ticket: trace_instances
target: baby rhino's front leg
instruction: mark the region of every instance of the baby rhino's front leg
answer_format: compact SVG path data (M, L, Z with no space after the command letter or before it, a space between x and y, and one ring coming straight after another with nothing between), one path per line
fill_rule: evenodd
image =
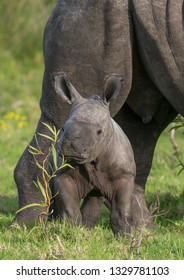
M66 174L59 174L53 179L53 183L51 188L52 190L52 194L54 198L56 209L57 215L62 218L66 218L70 220L73 224L77 225L82 224L82 217L80 209L80 199L78 195L77 188L76 184L72 178Z
M111 215L110 220L112 229L115 236L116 237L120 236L119 235L123 237L127 235L129 236L130 234L131 229L130 222L130 214L131 198L134 186L134 178L131 174L125 178L118 180L114 183L114 190L111 202Z

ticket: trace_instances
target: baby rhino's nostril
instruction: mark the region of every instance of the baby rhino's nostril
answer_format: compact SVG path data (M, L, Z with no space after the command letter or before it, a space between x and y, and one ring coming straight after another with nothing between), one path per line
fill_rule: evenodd
M86 148L82 149L82 151L81 156L85 158L89 157L88 156L88 152Z

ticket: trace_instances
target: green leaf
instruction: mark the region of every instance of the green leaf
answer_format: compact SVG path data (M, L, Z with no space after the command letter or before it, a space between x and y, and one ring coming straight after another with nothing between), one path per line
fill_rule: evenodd
M47 204L47 198L45 190L39 179L40 178L37 178L37 182L33 181L35 185L39 188L44 198L45 204Z
M62 153L62 164L66 163L66 159L65 161L64 156Z
M38 152L40 151L36 148L30 145L29 146L31 150L38 151Z
M58 138L60 131L59 129L56 134L56 138L58 139Z
M52 141L56 143L57 141L60 130L57 131L56 127L55 126L51 127L51 126L44 122L42 122L43 125L48 128L48 130L52 133L53 137L53 138L44 134L38 134L40 135L51 140L52 138Z
M34 152L28 149L28 152L33 155L38 155L42 153Z
M54 172L52 164L49 162L47 162L48 165L51 171L51 174Z
M53 142L55 142L55 139L45 134L39 133L37 134L52 141Z
M52 153L53 161L55 169L56 171L58 169L57 162L57 155L56 150L54 145L52 143Z
M55 134L54 131L51 126L44 122L42 122L43 125L48 128L53 135ZM54 127L55 129L55 126Z
M39 150L36 148L30 145L29 146L30 149L27 150L32 154L39 155L40 154L44 155L44 153L40 150Z
M49 181L49 183L52 178L56 177L56 174L54 173L50 176Z
M67 163L62 163L60 167L59 166L57 170L59 170L63 168L68 167L72 169L76 169L74 167Z
M43 172L47 175L48 179L50 175L48 173L45 168L41 165L40 165L38 161L36 161L36 165L42 170L43 170Z
M16 211L16 215L17 214L22 211L29 208L39 206L40 207L44 207L47 205L36 203L31 203L33 204L29 204L23 207Z

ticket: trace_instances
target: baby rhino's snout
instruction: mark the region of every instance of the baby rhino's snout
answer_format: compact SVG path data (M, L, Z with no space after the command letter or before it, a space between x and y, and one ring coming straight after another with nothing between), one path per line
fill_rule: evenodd
M88 129L88 124L81 121L75 122L77 121L70 121L66 122L63 134L62 140L60 144L60 149L62 154L66 157L73 159L86 159L90 156L89 155L86 138L87 139L88 138L89 128Z

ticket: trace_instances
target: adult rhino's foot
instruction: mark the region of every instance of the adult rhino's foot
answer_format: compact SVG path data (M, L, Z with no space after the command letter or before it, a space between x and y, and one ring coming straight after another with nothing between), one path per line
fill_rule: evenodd
M34 225L40 222L40 218L45 219L47 219L47 214L46 216L45 208L43 207L34 206L23 210L22 210L16 214L15 219L14 217L13 223L29 225Z
M132 226L137 227L143 227L152 228L153 226L152 218L148 209L146 205L145 198L145 193L144 188L136 184L135 183L135 187L134 192L132 197L131 212Z

